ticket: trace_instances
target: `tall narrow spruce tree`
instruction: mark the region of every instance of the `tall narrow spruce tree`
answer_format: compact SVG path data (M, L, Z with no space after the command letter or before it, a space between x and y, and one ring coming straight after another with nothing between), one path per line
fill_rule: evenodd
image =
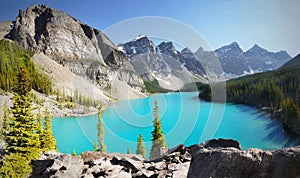
M15 89L14 88L13 106L11 110L11 115L8 127L7 135L6 133L5 138L6 143L5 148L6 153L1 171L0 177L26 177L31 171L30 161L33 159L38 158L40 150L39 148L40 144L38 134L36 134L37 128L37 124L35 119L31 113L32 100L30 95L31 87L31 83L27 71L21 68L18 74L18 83Z
M8 133L9 125L9 118L10 120L9 113L9 108L7 103L6 100L3 106L3 116L1 126L0 141L5 138L6 134Z
M43 129L43 122L42 115L40 111L40 108L38 108L37 121L37 133L39 136L40 143L40 147L41 151L45 148L45 133Z
M98 108L98 121L97 128L98 134L99 150L100 152L105 153L106 151L106 147L104 143L104 124L102 118L102 109L101 104Z
M56 151L57 149L56 144L56 140L53 133L52 129L52 125L50 113L48 109L46 107L45 116L45 130L44 128L45 136L45 146L44 151L51 151L49 150Z
M37 157L39 152L39 146L40 144L38 135L36 134L37 128L37 124L35 119L31 113L32 101L30 93L31 89L31 83L27 71L21 68L18 76L18 82L17 86L14 91L13 106L11 110L12 116L7 135L5 139L6 143L6 153L19 153L23 154L30 159Z
M150 159L152 159L157 158L161 156L160 152L160 148L163 147L167 147L166 142L164 138L164 134L163 133L161 124L159 114L159 107L157 102L155 99L154 104L154 106L153 110L154 118L153 122L154 126L154 130L150 133L152 133L152 145L150 153Z
M144 143L142 134L139 134L139 137L137 141L137 145L136 154L140 154L141 155L145 158L146 158L146 152Z

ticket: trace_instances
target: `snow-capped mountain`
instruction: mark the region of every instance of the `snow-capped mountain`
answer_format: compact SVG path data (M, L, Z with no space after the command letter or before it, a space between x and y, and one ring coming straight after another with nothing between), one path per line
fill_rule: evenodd
M282 65L286 62L290 60L291 58L286 51L272 52L267 51L267 50L262 48L255 44L252 48L245 52L244 53L236 41L230 44L222 47L213 51L204 51L201 47L194 53L201 62L205 68L207 74L208 71L217 73L218 74L222 74L225 78L229 78L238 77L242 75L255 73L278 69ZM214 62L217 60L221 63L222 71L214 69L219 65Z
M147 36L143 35L138 37L132 41L119 45L118 49L124 52L124 53L130 60L130 61L139 75L145 79L153 81L155 79L159 82L160 86L167 89L176 90L180 89L184 84L193 82L201 80L202 82L206 82L202 77L206 72L200 70L204 68L201 65L199 61L197 61L198 67L193 67L196 69L193 71L188 68L183 61L188 61L185 63L191 63L188 55L182 56L180 52L176 50L172 42L163 42L156 46L154 44ZM201 71L198 76L194 75L194 71ZM196 60L195 58L190 60Z
M270 52L265 49L262 48L256 44L253 47L244 53L245 58L249 67L253 70L257 71L261 71L273 70L277 69L286 62L290 60L291 58L286 51L281 51L274 53L275 52Z
M172 42L162 42L156 46L146 35L142 35L131 41L124 44L120 44L118 47L130 60L135 69L144 79L153 80L153 77L158 80L165 80L162 78L170 78L175 77L181 79L183 84L194 80L194 76L213 79L225 79L237 77L248 74L270 70L274 70L278 68L283 64L291 59L287 52L283 51L274 53L255 45L252 48L245 52L242 50L237 42L231 43L213 51L206 51L201 47L195 52L186 47L180 51L176 49ZM192 78L191 80L186 80L187 77Z

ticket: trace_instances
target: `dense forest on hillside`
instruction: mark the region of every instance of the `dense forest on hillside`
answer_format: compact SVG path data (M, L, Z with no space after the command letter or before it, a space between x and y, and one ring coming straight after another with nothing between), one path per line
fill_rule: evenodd
M13 91L16 86L17 82L17 74L19 73L20 67L24 68L29 73L31 81L32 87L36 90L42 93L50 94L52 85L50 80L47 76L42 74L35 66L31 59L34 53L19 46L7 40L0 40L0 89L7 91Z
M300 134L300 66L298 67L293 66L293 68L286 68L274 71L247 76L236 79L231 80L226 83L227 102L232 102L250 105L259 108L264 108L268 109L271 114L276 118L281 119L285 127L291 130L296 133ZM210 88L211 87L207 86L200 92L199 97L206 100L211 100L211 93Z

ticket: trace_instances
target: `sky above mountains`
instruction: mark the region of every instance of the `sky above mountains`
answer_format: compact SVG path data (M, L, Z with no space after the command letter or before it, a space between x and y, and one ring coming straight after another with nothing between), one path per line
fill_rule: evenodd
M236 40L244 51L250 48L255 44L258 44L271 51L286 50L293 57L300 52L300 35L299 31L300 27L299 19L300 15L300 0L250 0L192 0L186 1L174 0L170 1L166 0L153 0L149 1L133 0L124 1L118 0L84 0L86 1L77 0L2 0L0 8L0 21L14 20L18 13L18 9L24 9L33 4L45 4L51 7L56 8L65 12L85 23L94 27L100 30L104 30L118 22L133 18L137 18L145 16L154 16L165 17L173 19L183 23L191 27L199 33L207 42L213 50ZM118 41L113 42L118 43Z

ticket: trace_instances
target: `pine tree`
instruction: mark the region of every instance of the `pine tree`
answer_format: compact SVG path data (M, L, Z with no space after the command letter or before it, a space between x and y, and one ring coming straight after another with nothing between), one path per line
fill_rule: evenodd
M159 108L156 99L154 103L155 105L153 109L154 117L153 125L154 123L154 130L150 133L152 133L152 145L150 153L150 159L158 158L160 155L160 148L163 147L167 147L166 142L164 138L164 134L163 133L161 124L159 114Z
M106 147L104 143L104 124L102 120L102 108L100 105L98 108L98 121L97 128L98 134L99 150L100 152L105 153L106 151Z
M38 148L40 144L38 136L36 133L37 127L36 121L31 113L32 100L30 96L31 86L27 71L21 68L17 78L19 82L16 87L13 99L12 116L11 121L9 126L9 130L5 139L6 143L6 152L11 153L20 153L28 156L29 160L38 156L39 149Z
M32 100L30 94L31 88L31 84L27 72L22 67L18 75L18 82L17 86L14 91L13 104L11 111L12 116L9 122L7 134L5 136L5 140L6 144L5 149L6 153L1 171L3 177L26 177L31 170L31 166L28 166L31 160L36 158L39 156L40 148L39 150L40 143L39 138L37 133L36 135L37 128L37 124L35 119L31 113Z
M75 148L74 149L71 155L74 156L78 155L77 154Z
M45 136L45 145L44 149L45 151L49 151L51 150L56 151L57 149L56 145L56 141L52 130L52 125L50 113L46 107L45 116L45 130L44 128Z
M38 109L37 120L37 134L39 135L40 143L40 149L43 150L44 150L45 146L45 141L46 143L45 136L45 131L43 129L43 123L42 114L40 112L40 108Z
M146 152L144 143L142 134L139 134L139 137L137 141L137 145L136 154L140 154L141 155L145 158L146 158Z
M9 125L9 121L10 119L9 114L9 110L6 100L3 106L3 118L2 122L0 137L0 141L5 138L6 134L8 133Z
M131 151L129 147L127 149L127 154L131 154Z

